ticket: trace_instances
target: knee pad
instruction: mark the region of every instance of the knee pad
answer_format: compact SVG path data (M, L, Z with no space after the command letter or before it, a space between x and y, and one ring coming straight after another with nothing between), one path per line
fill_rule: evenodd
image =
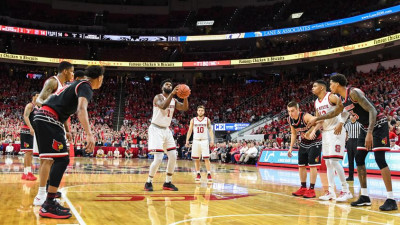
M375 160L379 168L382 169L388 166L385 159L385 151L376 151L374 152Z
M154 153L154 160L153 162L159 165L160 164L161 164L163 159L164 153Z
M167 152L168 160L176 160L177 158L176 154L176 150L172 150Z
M362 166L365 165L365 159L368 153L368 151L362 150L358 150L355 156L356 165L358 166Z
M69 156L65 156L67 157L55 158L54 157L54 162L51 169L50 174L49 185L56 187L58 187L60 183L64 173L70 161Z

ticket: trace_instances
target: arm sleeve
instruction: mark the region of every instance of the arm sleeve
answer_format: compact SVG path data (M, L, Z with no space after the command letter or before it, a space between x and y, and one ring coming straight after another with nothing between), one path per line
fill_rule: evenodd
M89 84L89 83L84 82L86 83L81 83L77 88L77 95L78 99L80 97L85 97L88 101L88 102L92 99L93 93L93 91L90 85Z

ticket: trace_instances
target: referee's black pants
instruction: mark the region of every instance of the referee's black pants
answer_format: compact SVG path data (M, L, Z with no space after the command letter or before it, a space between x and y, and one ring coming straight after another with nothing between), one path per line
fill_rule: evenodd
M357 152L357 138L349 138L347 142L346 143L346 147L348 156L349 168L349 177L354 177L354 164L355 156Z

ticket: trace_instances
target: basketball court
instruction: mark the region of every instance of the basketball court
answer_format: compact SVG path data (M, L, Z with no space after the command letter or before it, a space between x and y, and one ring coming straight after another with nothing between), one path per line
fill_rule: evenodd
M154 181L154 192L150 193L143 191L144 182L147 178L148 170L151 160L143 159L134 159L130 160L120 159L75 158L68 168L61 185L64 196L60 202L70 207L74 216L67 220L42 219L38 214L39 207L32 207L33 199L37 193L38 181L27 181L19 179L23 168L22 158L3 156L0 160L1 198L4 202L0 206L0 224L163 224L351 224L400 224L400 211L380 212L378 208L385 199L385 189L382 181L376 176L370 176L368 182L373 203L371 207L355 208L344 203L322 202L315 199L305 199L292 196L291 192L298 188L298 170L272 167L259 167L227 164L211 163L214 180L213 184L208 184L203 174L202 183L194 183L193 162L179 160L173 180L179 190L179 192L163 191L162 187L165 177L166 161L164 160ZM359 185L357 180L350 183L352 192L358 196ZM394 190L400 190L400 179L393 179ZM317 181L317 196L322 193L321 184ZM396 192L394 198L399 199L400 193ZM34 165L36 173L38 166L36 160Z

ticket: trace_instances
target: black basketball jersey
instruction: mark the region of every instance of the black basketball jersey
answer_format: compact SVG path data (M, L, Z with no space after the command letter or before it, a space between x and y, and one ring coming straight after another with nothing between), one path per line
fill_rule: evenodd
M362 106L355 101L354 102L350 96L350 92L353 88L350 87L346 89L346 96L344 99L341 95L341 98L344 108L345 111L347 111L357 119L357 121L365 127L369 127L369 112L365 110ZM365 96L370 103L375 107L373 103L369 98ZM384 115L378 113L377 118L382 116Z
M313 140L309 140L303 137L308 132L309 128L307 128L307 124L304 119L304 117L306 114L307 113L300 112L299 117L297 120L294 119L289 116L288 119L288 123L295 128L295 129L297 133L301 138L301 143L308 145L312 143L321 141L321 133L319 130L316 132L316 136L317 138Z
M93 91L90 84L87 80L79 80L66 85L60 90L52 95L48 99L42 106L47 106L51 108L57 112L60 122L64 123L69 117L77 111L78 101L78 97L85 97L89 102L93 95Z

